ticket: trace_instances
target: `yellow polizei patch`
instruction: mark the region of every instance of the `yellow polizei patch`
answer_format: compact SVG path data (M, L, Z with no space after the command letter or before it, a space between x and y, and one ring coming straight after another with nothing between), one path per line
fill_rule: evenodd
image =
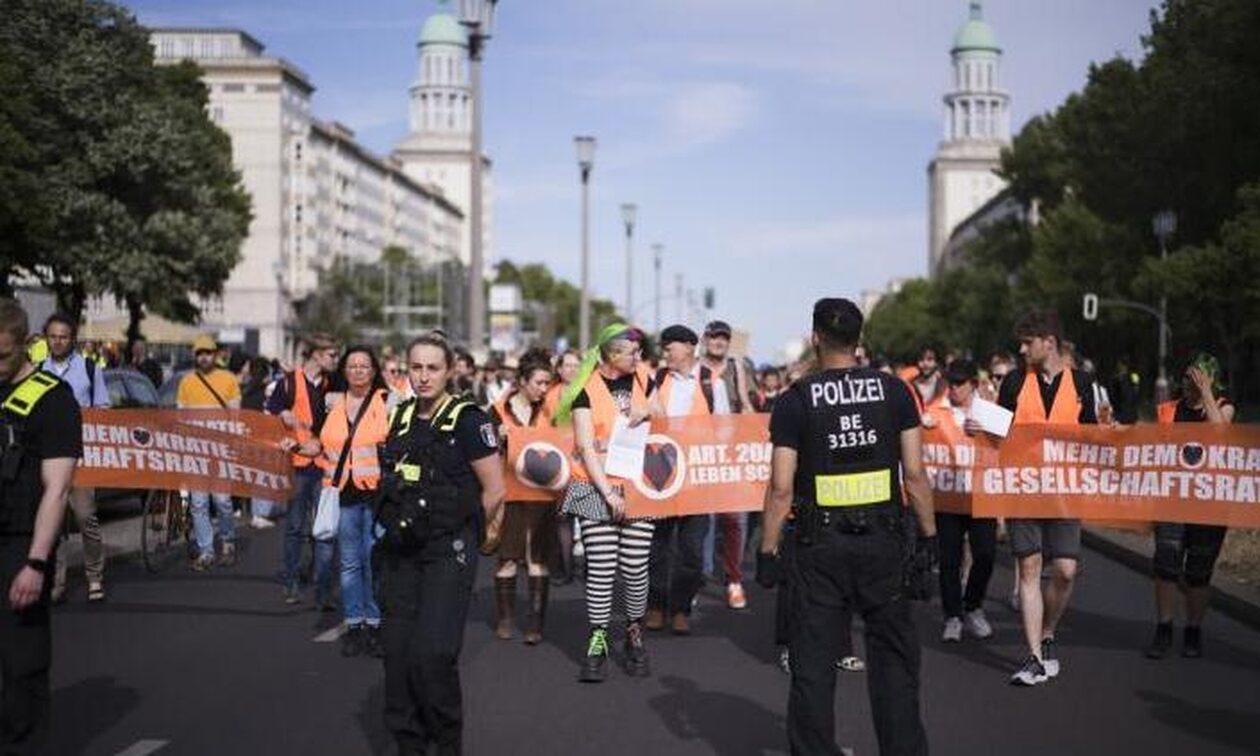
M819 506L831 507L860 506L888 502L891 498L891 470L880 470L871 472L839 475L815 476L815 500Z

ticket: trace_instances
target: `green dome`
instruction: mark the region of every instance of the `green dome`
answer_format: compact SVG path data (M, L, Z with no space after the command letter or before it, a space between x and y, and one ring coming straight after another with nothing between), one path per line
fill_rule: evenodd
M980 2L971 2L970 7L970 19L962 25L956 35L952 52L973 50L1002 52L991 26L982 18L982 8Z
M419 41L420 45L439 44L456 45L466 47L468 43L467 34L463 26L451 15L438 13L433 15L427 19L421 30Z

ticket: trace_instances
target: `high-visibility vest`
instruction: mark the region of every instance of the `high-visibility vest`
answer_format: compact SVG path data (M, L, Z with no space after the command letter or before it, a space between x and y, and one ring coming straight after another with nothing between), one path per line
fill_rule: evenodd
M591 375L583 387L590 401L590 409L594 423L594 434L597 452L602 460L606 452L600 448L606 449L617 416L622 414L619 409L600 372L596 370ZM646 411L647 405L646 377L644 371L637 371L633 374L631 408ZM589 482L590 479L583 465L575 465L572 470L572 477L576 480Z
M539 427L551 425L552 416L546 405L546 396L541 404L533 413L533 417L528 425L520 422L516 415L512 411L509 403L519 392L514 390L508 392L496 402L493 406L502 423L517 427Z
M304 372L299 369L289 374L294 386L291 410L294 414L298 422L294 432L295 440L299 445L313 438L313 434L310 428L315 424ZM315 463L313 458L294 453L291 457L291 462L295 468L305 468Z
M941 401L932 405L927 411L936 421L936 427L945 437L948 443L952 446L963 442L965 434L963 428L959 426L955 418L953 406L947 401Z
M1018 425L1035 424L1079 425L1080 399L1071 369L1064 369L1058 390L1048 416L1045 411L1039 384L1040 379L1035 371L1028 371L1025 375L1024 383L1018 396L1013 423Z
M1157 415L1159 424L1171 424L1175 422L1176 411L1178 402L1174 400L1159 403L1157 406Z
M333 476L343 450L348 442L350 447L342 473L335 487L344 490L348 481L354 479L356 489L375 490L380 483L381 471L378 455L378 444L385 443L389 429L389 420L384 391L373 391L365 400L368 404L363 416L355 430L353 439L348 438L350 425L352 420L347 411L348 394L329 411L320 434L320 439L323 449L319 464L324 471L324 487L334 487Z
M712 414L713 386L720 379L708 366L700 365L698 378L694 381L693 391L694 395L686 416L708 416ZM664 368L658 371L655 391L664 410L669 413L671 392L677 382L672 371ZM707 381L709 390L704 390Z

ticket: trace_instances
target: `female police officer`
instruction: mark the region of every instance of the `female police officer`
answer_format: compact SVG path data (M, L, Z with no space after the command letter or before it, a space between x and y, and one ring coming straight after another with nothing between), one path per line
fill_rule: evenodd
M462 710L458 661L476 567L479 520L493 516L505 494L494 429L485 413L466 399L453 397L448 391L455 355L444 338L428 335L415 339L407 349L408 376L416 396L395 409L381 459L386 475L377 509L382 568L381 593L386 679L385 721L404 756L426 753L432 743L440 754L460 754L462 746Z

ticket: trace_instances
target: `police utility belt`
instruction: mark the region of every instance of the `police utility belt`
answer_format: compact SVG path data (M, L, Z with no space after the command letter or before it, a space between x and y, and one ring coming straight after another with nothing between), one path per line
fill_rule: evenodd
M876 532L899 532L901 525L901 507L892 500L892 469L882 469L864 472L818 475L814 477L814 495L812 499L800 498L794 503L798 539L808 542L814 539L821 528L829 528L845 534L864 535Z
M375 514L381 544L389 550L403 552L417 550L433 538L460 532L476 514L480 503L480 495L476 487L459 487L446 478L440 458L451 439L461 412L473 404L466 399L447 398L428 423L412 423L416 404L413 400L397 407L389 438L378 451L385 475L379 491Z
M42 483L37 459L25 448L22 439L25 422L40 400L52 389L58 385L59 380L49 374L36 371L14 389L0 407L0 535L27 535L33 532Z

